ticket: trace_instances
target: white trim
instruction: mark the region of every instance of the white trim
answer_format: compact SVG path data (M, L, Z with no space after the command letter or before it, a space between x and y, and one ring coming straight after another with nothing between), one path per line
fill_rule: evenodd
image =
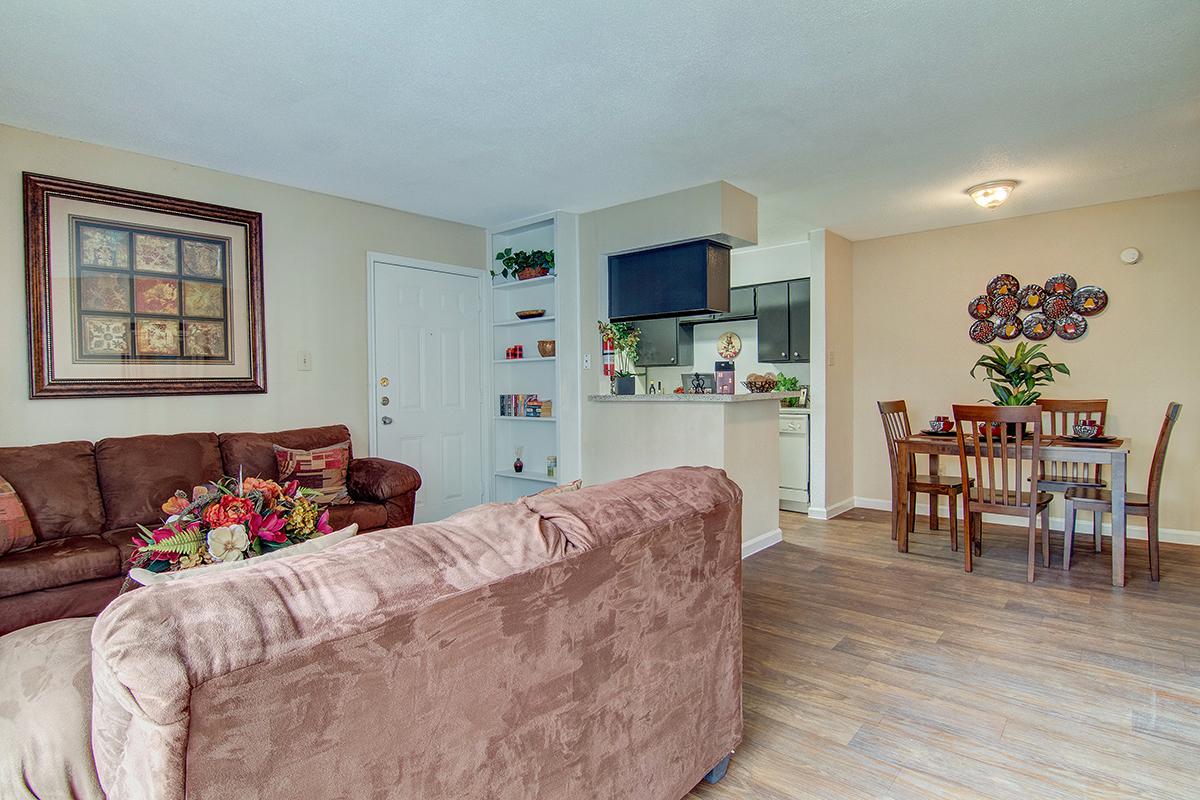
M1200 546L1200 531L1159 527L1159 542L1164 542ZM874 498L854 497L855 507L891 512L891 501ZM1093 521L1091 512L1082 511L1077 514L1076 527L1076 535L1092 535ZM1146 527L1136 524L1138 517L1130 515L1127 527L1127 539L1138 540L1145 540L1147 536ZM990 514L983 514L984 522L1014 525L1014 517ZM1050 519L1050 529L1061 532L1064 528L1064 517L1052 515ZM916 513L918 517L928 514L928 501L919 501L916 505ZM1106 521L1102 526L1102 535L1111 535L1111 525Z
M742 558L744 559L783 541L780 527L768 532L744 541L742 545Z
M857 498L851 497L833 504L828 507L809 507L808 514L812 519L827 520L832 519L853 509L856 505Z
M368 250L366 262L367 269L368 375L368 437L369 455L377 455L377 435L375 417L377 412L375 386L376 365L375 360L375 317L374 308L376 267L380 265L453 274L474 279L477 284L481 312L479 316L480 380L479 410L481 439L481 452L484 456L480 465L482 495L479 502L485 502L488 497L492 470L486 457L490 438L489 415L491 411L490 404L484 402L483 387L488 386L491 359L485 358L491 351L488 335L491 328L490 295L485 294L485 284L491 280L489 270L458 266Z

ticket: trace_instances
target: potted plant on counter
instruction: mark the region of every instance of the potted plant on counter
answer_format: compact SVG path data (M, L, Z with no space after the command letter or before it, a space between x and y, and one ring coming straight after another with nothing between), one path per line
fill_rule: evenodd
M510 247L497 253L494 260L500 263L500 268L491 270L491 276L509 278L514 277L518 280L526 280L547 275L554 271L554 252L541 250L525 251L515 251Z
M636 362L638 345L640 340L640 330L628 323L612 322L597 322L602 341L602 357L605 372L610 375L613 393L619 395L633 395L636 391L633 369Z
M776 376L775 392L801 392L801 387L798 377L785 375L781 373ZM781 407L789 408L797 408L803 406L802 397L792 397L779 400Z

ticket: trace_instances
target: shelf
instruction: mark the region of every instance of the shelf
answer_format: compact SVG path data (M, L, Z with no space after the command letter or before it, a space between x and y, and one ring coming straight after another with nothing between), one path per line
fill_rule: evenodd
M525 363L533 363L552 362L557 359L553 357L517 358L519 359L495 359L493 363L498 364Z
M535 318L523 320L519 319L515 320L493 323L493 327L509 327L513 326L534 324L548 322L554 322L555 316L544 316Z
M557 477L551 477L544 473L525 471L518 473L510 469L511 470L499 470L495 472L495 476L521 480L532 481L553 484L559 483Z
M519 281L515 281L492 284L493 290L504 291L516 288L522 288L552 283L556 277L552 274L547 276Z
M508 416L500 416L498 415L493 418L496 420L526 422L552 423L557 421L557 418L551 417L530 417Z

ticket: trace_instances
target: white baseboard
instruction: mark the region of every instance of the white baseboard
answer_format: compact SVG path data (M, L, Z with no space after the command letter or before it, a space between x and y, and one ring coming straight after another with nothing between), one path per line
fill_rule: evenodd
M742 558L744 559L752 555L770 547L782 541L782 533L780 527L766 533L761 534L743 542L742 547Z
M857 498L852 497L826 507L818 507L810 506L808 512L808 516L813 519L826 520L832 519L851 510L856 507Z
M1165 542L1200 546L1200 531L1159 527L1159 542ZM854 497L854 507L886 511L891 512L891 501L883 499ZM1140 518L1130 516L1127 528L1127 539L1142 540L1147 539L1147 531ZM1093 515L1089 512L1079 512L1076 521L1076 534L1091 535L1093 528ZM1014 517L984 513L983 518L985 522L1010 525L1014 525ZM1050 521L1051 529L1061 532L1064 528L1064 517L1052 515ZM917 501L916 512L918 517L928 514L929 505L927 501ZM1107 521L1102 524L1102 535L1111 535L1111 524ZM945 503L942 503L942 511L946 510Z

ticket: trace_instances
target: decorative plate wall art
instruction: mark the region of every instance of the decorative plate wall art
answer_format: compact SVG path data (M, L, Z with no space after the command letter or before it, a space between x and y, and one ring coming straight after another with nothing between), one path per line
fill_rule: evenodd
M256 393L266 392L261 213L55 177L24 173L24 197L31 398Z
M1066 273L1053 274L1042 283L1021 284L1016 276L1002 272L987 283L984 293L974 297L968 304L968 313L974 320L969 329L969 337L977 343L986 344L996 339L1012 340L1022 336L1032 341L1042 341L1055 334L1067 341L1079 339L1088 331L1089 319L1102 312L1108 305L1108 296L1103 288L1093 285L1079 286L1075 277Z
M740 354L742 347L742 342L739 336L733 332L725 332L719 336L717 343L717 350L719 355L724 359L734 359Z

